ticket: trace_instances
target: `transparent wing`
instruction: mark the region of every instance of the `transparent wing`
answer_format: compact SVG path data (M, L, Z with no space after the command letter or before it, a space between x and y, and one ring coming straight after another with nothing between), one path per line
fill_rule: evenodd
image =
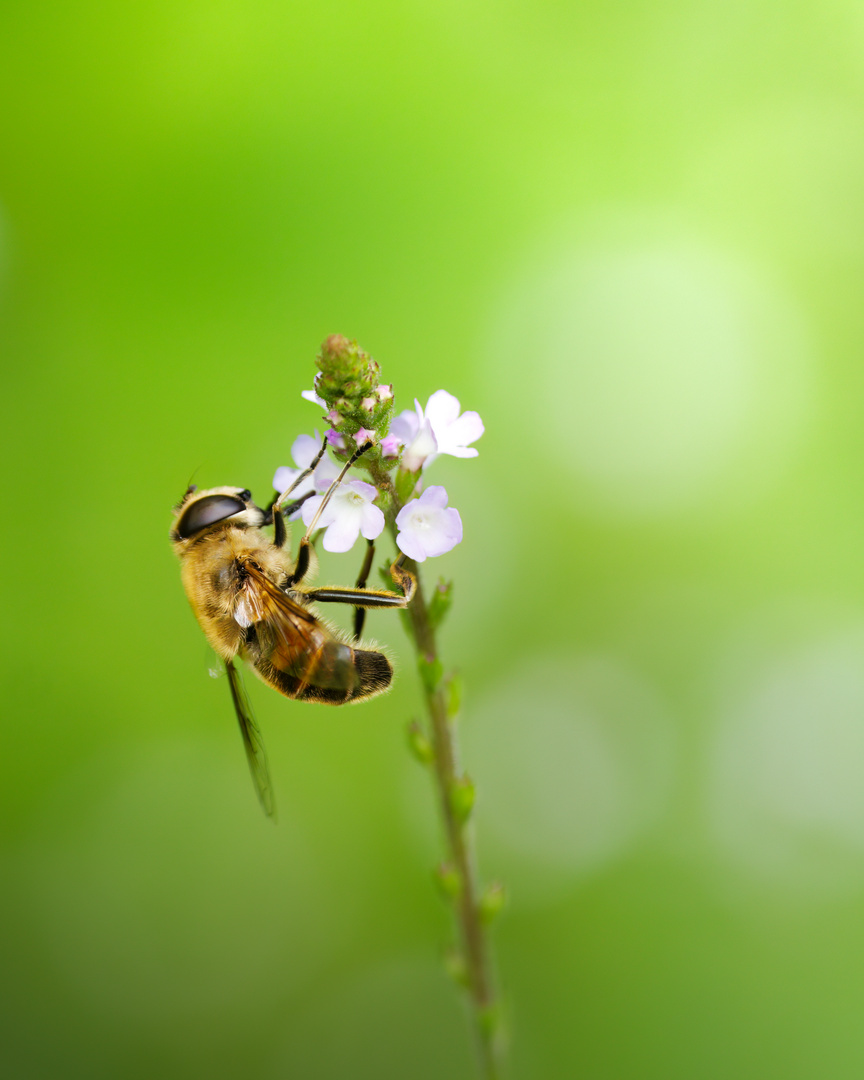
M269 578L253 560L248 559L242 564L247 580L241 603L250 623L271 623L283 637L296 639L299 648L308 648L315 640L321 624L313 613L295 601Z
M226 661L225 664L232 697L254 786L262 807L267 815L275 821L275 803L266 754L260 732L254 720L250 704L243 685L240 673L232 661Z
M332 632L307 608L294 600L277 586L251 559L244 566L247 578L242 604L244 612L254 625L258 654L278 689L290 698L342 703L356 696L360 682L357 653ZM256 659L256 669L261 673L262 669Z

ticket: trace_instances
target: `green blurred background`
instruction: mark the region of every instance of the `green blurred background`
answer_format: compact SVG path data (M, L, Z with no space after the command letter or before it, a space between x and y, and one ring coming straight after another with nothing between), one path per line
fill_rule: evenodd
M441 644L467 681L463 756L480 792L477 827L483 873L508 883L512 903L494 932L513 1036L512 1077L529 1079L857 1078L864 1075L864 635L861 487L864 307L864 14L851 0L815 4L484 0L301 4L246 0L104 3L5 3L0 38L0 339L5 370L6 557L0 859L0 1069L6 1077L435 1078L473 1075L466 1019L439 961L451 927L429 877L440 852L428 779L405 751L404 726L420 702L399 620L373 612L370 632L393 646L403 672L387 699L345 711L303 707L250 684L271 760L281 820L271 827L255 803L224 682L208 678L209 653L187 607L167 539L170 509L196 467L198 484L243 484L263 499L295 436L321 423L306 401L317 344L332 331L358 338L378 359L403 408L443 386L487 422L478 460L438 459L431 474L463 514L465 543L427 568L456 578L457 601ZM360 551L325 563L330 581L351 581Z

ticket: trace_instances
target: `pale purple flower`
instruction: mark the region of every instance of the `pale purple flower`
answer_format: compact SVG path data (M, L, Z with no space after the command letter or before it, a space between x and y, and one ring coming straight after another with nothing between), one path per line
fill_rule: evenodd
M316 404L323 409L327 410L327 403L316 393L315 389L301 392L301 396L306 400Z
M377 403L376 398L372 397L366 397L361 400L361 406L365 411L370 412L375 408Z
M347 552L354 544L361 533L368 540L376 539L384 529L385 521L383 512L372 504L378 493L373 485L356 480L341 483L333 493L318 522L318 526L326 529L323 540L324 549L331 552ZM307 526L311 524L324 496L316 495L306 501L302 508L302 519Z
M333 425L338 425L342 420L341 414L335 409L331 408L326 414L326 419Z
M431 425L438 447L437 452L463 458L477 456L478 451L468 445L478 439L484 432L485 428L477 412L471 411L460 414L460 402L445 390L438 390L430 396L425 411L425 418Z
M477 449L467 446L483 434L484 426L477 412L467 412L460 414L460 401L444 390L438 390L430 396L425 411L415 399L415 411L405 410L391 422L390 433L406 447L402 466L412 472L429 465L439 453L460 457L475 457L478 453Z
M360 427L354 436L355 441L358 447L368 441L375 442L376 438L374 430L365 429L364 427Z
M444 486L432 485L420 497L409 502L396 516L396 526L399 531L396 540L397 545L402 552L418 562L448 552L461 542L463 533L460 515L456 509L447 507L448 496Z
M392 384L385 385L379 385L376 390L376 396L380 402L385 402L391 400L393 397L392 388Z
M418 411L407 408L402 411L399 416L394 417L390 424L390 435L399 441L400 446L407 446L415 436L423 418L423 412L418 401L414 401Z
M436 455L437 443L431 426L427 420L421 418L418 423L416 432L406 447L402 459L402 467L412 473L420 470L430 460Z
M416 411L405 410L391 422L389 437L406 447L401 466L409 472L415 472L422 468L427 459L437 452L437 444L431 426L426 419L419 403L415 400Z
M315 436L300 435L292 445L291 452L296 468L285 466L277 468L273 480L274 489L281 494L289 487L300 473L311 465L321 446L321 440L316 430ZM292 501L299 499L308 493L325 491L338 474L338 467L326 456L321 460L313 473L302 481L291 495ZM296 520L300 513L299 509L289 516L289 520Z
M326 431L325 434L329 445L338 450L343 450L345 447L345 439L336 429L332 428Z

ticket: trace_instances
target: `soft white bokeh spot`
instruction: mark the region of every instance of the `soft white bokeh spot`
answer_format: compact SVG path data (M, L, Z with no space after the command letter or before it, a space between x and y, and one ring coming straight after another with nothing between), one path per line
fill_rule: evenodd
M522 665L484 698L471 701L470 720L464 727L465 759L475 765L479 796L478 825L486 865L494 865L513 887L521 902L541 899L570 886L574 879L620 857L654 822L668 799L675 751L672 726L664 706L648 684L614 659L563 654Z
M758 885L778 890L784 897L818 899L864 888L864 624L782 647L762 658L758 666L727 688L709 753L708 796L710 830L723 862Z
M495 312L487 348L499 393L513 395L507 404L545 436L549 453L566 462L578 482L577 499L590 511L620 515L654 515L721 499L736 498L772 473L786 460L807 409L810 350L803 314L759 265L672 223L622 211L526 260ZM522 370L528 387L509 386L504 375Z

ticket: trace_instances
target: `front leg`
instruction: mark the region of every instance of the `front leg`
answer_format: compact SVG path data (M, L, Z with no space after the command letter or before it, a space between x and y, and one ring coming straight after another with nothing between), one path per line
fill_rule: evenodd
M291 588L303 580L309 570L310 564L310 553L311 545L307 535L301 539L299 546L296 563L294 569L288 578L284 586L285 589Z
M268 525L271 518L274 526L274 545L282 549L285 545L287 540L287 530L284 519L297 511L305 501L314 495L314 490L305 494L295 501L285 506L280 510L275 509L279 496L278 491L267 508L267 513L271 516L263 522Z

